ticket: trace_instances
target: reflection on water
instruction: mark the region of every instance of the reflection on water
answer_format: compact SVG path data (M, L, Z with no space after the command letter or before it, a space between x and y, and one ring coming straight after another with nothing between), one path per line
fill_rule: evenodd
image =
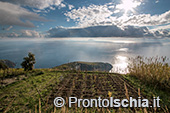
M122 56L118 55L117 57L116 55L115 63L111 65L113 65L113 67L111 71L112 72L124 74L128 73L128 68L127 70L128 62L128 58L126 56Z
M124 51L126 52L130 49L126 48L121 48L117 51Z
M161 39L149 38L116 38L112 37L114 38L63 38L41 39L0 39L0 59L8 59L16 63L18 68L21 67L20 65L24 57L30 52L34 53L36 58L36 63L35 67L38 68L49 68L57 66L66 63L76 61L102 62L107 62L113 65L112 73L113 72L125 73L129 71L127 70L126 70L128 63L128 58L130 57L134 57L139 55L147 57L156 56L166 56L170 58L169 47L170 49L170 39L166 38Z

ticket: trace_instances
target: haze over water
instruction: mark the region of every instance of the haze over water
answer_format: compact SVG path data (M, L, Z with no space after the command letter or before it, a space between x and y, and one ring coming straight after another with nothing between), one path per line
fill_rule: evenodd
M125 71L126 66L127 68L128 62L128 58L130 57L134 57L139 55L147 57L158 56L166 56L170 59L170 51L169 53L170 45L170 39L166 38L159 39L157 38L117 38L111 37L113 38L50 38L46 39L42 38L36 39L25 39L21 38L15 39L0 39L0 59L7 59L12 61L16 63L18 65L15 67L19 68L21 67L20 65L23 60L23 57L27 56L28 52L31 52L35 54L36 60L35 68L50 68L66 63L76 61L99 62L107 62L113 65L113 69L112 70L113 72L118 71L118 69Z

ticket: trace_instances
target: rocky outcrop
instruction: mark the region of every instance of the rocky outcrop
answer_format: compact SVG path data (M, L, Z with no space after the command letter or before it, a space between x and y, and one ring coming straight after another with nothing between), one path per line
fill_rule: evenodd
M0 60L0 69L1 69L13 68L17 65L11 61L7 60Z
M64 64L56 67L57 69L66 70L73 70L88 71L104 71L108 72L112 69L112 65L108 63L98 62L72 62L70 63Z

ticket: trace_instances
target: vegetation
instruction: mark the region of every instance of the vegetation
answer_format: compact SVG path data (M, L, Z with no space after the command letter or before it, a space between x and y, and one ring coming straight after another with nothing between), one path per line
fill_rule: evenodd
M128 59L130 60L130 62L128 68L129 72L128 74L124 76L132 85L139 88L139 86L142 90L142 93L149 98L153 97L158 96L161 98L161 103L164 104L165 108L170 109L170 93L169 95L170 89L170 67L168 63L169 61L169 59L165 57L152 57L150 58L138 56L138 57Z
M28 57L24 57L24 60L21 64L21 65L24 69L26 71L33 70L34 66L35 62L36 64L35 59L35 55L31 53L28 53Z
M170 93L170 68L167 62L169 60L165 57L158 57L144 58L140 56L138 56L138 57L130 59L130 63L128 67L129 69L129 75L133 76L137 78L143 82L144 83L149 84L155 87L155 88L157 87L163 90L169 91Z
M164 107L163 109L169 109L170 111L170 95L168 91L166 90L160 90L160 89L155 87L152 85L148 84L144 84L144 82L143 82L139 79L133 76L128 75L124 75L124 78L132 85L137 88L140 88L141 89L141 93L146 96L145 97L145 98L149 98L158 97L159 96L161 100L160 101L162 107ZM165 112L163 113L169 113L167 112L163 111ZM165 110L167 111L169 110Z
M27 72L24 75L27 77L21 77L23 76L19 75L18 76L19 79L16 80L12 83L5 86L0 89L0 112L4 112L5 111L11 113L15 112L16 113L22 112L26 112L30 109L33 109L35 105L37 105L39 98L42 100L42 105L46 104L43 102L46 101L47 97L51 91L53 87L53 85L57 84L60 80L61 77L59 76L64 76L59 72L55 72L49 69L35 69L35 70ZM8 78L4 78L7 80L8 80ZM21 70L25 72L23 69ZM12 70L10 71L14 71L16 70Z
M30 61L32 65L28 65L23 69L16 69L8 68L0 71L1 82L0 97L0 112L6 112L10 113L12 112L16 113L21 112L44 112L42 113L51 112L56 113L60 112L64 113L75 112L83 112L87 113L94 112L107 112L111 113L128 112L138 112L142 113L153 112L161 112L168 113L170 109L170 94L169 96L170 88L170 68L167 63L168 59L165 57L157 58L159 57L149 58L144 58L139 56L135 58L130 58L129 70L129 74L123 75L112 73L97 71L89 71L74 70L75 65L73 63L65 64L55 68L51 69L36 69L32 70L35 59L34 55L30 53L25 59L29 62ZM116 108L86 108L80 107L79 109L75 103L72 108L68 108L68 97L73 96L81 99L86 98L95 98L99 97L106 98L112 97L114 98L123 99L131 97L136 98L140 97L149 99L151 106L153 103L152 98L159 96L161 100L160 99L161 108ZM62 97L66 100L66 104L62 108L58 108L54 107L53 101L55 97ZM97 63L92 63L78 62L78 64L97 66L100 65ZM31 66L32 68L28 67Z
M4 69L0 69L0 78L1 82L0 80L1 86L3 86L3 80L8 78L12 78L25 74L24 70L22 69L17 69L10 68L3 70Z
M84 107L77 108L75 104L74 107L70 108L67 107L68 104L61 108L57 108L53 106L53 101L55 97L60 96L66 99L70 96L74 96L78 98L97 98L99 95L103 98L112 97L122 99L127 98L130 96L137 98L139 95L143 97L151 93L148 91L150 90L142 91L148 88L141 87L139 84L133 84L140 82L134 80L132 81L130 80L134 79L130 76L124 76L117 74L110 73L104 72L93 72L71 71L63 71L55 69L35 69L31 71L25 72L24 69L9 69L8 72L12 74L12 73L18 77L13 83L6 85L0 89L0 112L10 112L8 113L15 112L35 112L37 111L45 113L46 112L61 112L65 113L70 112L109 112L113 113L118 112L133 112L137 111L142 113L144 109L132 108L121 108L117 109L113 108L82 108ZM166 96L164 92L162 92L161 99L162 99L161 104L161 108L157 108L155 111L159 112L163 110L168 111L169 102L168 104L169 97ZM152 99L153 95L160 96L152 91L152 96L147 96L148 99ZM10 74L4 79L6 80L11 79ZM145 111L151 111L155 109L145 109ZM140 93L139 87L142 89ZM3 70L1 70L1 73L4 73ZM167 109L163 106L167 106ZM21 76L24 75L25 77Z
M112 65L108 63L96 62L72 62L70 63L65 64L55 67L56 68L62 70L72 70L87 71L103 71L104 73L104 71L108 72L112 69Z

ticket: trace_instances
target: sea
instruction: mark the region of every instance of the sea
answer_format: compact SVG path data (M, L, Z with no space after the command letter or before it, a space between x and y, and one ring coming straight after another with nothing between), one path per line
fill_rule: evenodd
M86 38L82 37L73 38L70 37L66 38L0 38L0 59L7 59L16 63L16 68L21 68L21 63L24 57L28 55L28 52L32 52L35 56L36 60L35 68L51 68L62 64L76 61L95 62L103 62L112 64L113 68L110 72L115 72L124 73L128 72L127 67L129 63L129 58L140 56L147 57L165 56L170 58L170 38L156 38L154 37L150 38L146 38L114 37L100 37L94 38L90 37Z

